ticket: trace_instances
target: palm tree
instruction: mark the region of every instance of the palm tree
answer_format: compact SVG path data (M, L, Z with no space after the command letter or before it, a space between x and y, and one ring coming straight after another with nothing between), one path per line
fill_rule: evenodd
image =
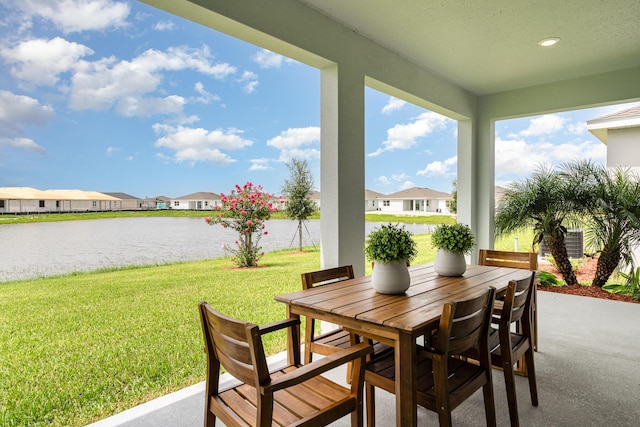
M582 160L563 165L562 172L574 190L569 194L577 209L581 209L588 224L586 236L587 245L600 252L596 271L592 285L602 287L619 265L631 266L634 271L633 249L640 244L640 181L637 175L627 168L614 168L607 170L604 166Z
M565 237L567 229L563 224L571 216L574 211L573 207L565 196L565 182L550 166L540 165L531 176L524 180L512 183L505 193L496 210L495 225L496 235L511 233L515 231L527 228L534 228L534 239L531 246L534 247L544 240L556 263L558 270L567 284L577 284L577 280L567 253L565 242Z

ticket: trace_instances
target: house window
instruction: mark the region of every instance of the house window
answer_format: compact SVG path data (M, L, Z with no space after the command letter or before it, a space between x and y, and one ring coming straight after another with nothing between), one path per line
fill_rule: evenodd
M0 208L5 208L5 200L0 200Z
M179 201L174 201L174 206L176 207L180 206L180 205Z
M390 206L390 201L388 200L384 200L383 202L383 206L388 207Z
M92 201L92 207L96 208L97 206L97 201Z
M44 208L45 206L45 202L44 200L40 200L39 202L39 206L40 208Z
M430 205L430 200L426 200L425 203L428 208Z
M56 202L56 208L60 208L60 202L58 199Z
M206 206L204 207L208 207L209 206L208 201L205 201L204 205Z

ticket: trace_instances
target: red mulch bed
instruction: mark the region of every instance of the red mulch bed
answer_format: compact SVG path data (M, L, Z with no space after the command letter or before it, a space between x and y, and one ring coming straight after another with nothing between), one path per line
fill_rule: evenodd
M599 287L593 286L571 285L572 286L553 287L543 286L539 286L537 290L544 291L583 296L635 303L640 303L640 301L635 301L629 296L615 295L603 290ZM580 268L576 275L578 282L585 283L591 283L596 270L597 258L587 258L587 260ZM561 275L549 264L541 262L538 269L552 273L561 278Z

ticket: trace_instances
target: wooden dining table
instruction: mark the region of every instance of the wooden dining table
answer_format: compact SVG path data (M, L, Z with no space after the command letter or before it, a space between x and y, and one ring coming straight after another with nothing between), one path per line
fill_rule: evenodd
M496 288L497 295L504 294L510 280L520 279L531 273L527 270L500 267L469 265L462 277L442 277L433 270L433 263L409 266L411 285L405 293L400 295L379 294L372 289L370 276L352 279L278 296L274 299L287 305L287 316L294 318L307 315L341 326L359 335L394 346L396 353L396 426L415 426L417 422L416 379L417 360L416 339L438 325L444 303L468 298L492 286ZM291 347L293 341L290 336L288 355L294 354Z

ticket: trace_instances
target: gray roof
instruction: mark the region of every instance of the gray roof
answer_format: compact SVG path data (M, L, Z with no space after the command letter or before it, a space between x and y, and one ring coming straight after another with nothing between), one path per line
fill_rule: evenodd
M376 192L371 190L365 189L365 200L369 200L374 199L381 198L385 197L385 195L381 193Z
M193 193L179 197L173 200L220 200L220 196L214 193L210 192L195 192L197 193Z
M117 192L102 192L102 194L105 194L122 200L131 199L139 200L139 198L128 194L127 193Z
M607 143L609 129L616 129L636 127L640 127L640 105L635 107L630 108L587 121L587 128L590 132L604 143Z
M423 187L415 187L407 189L382 197L389 199L452 199L451 194L434 190L429 188Z

